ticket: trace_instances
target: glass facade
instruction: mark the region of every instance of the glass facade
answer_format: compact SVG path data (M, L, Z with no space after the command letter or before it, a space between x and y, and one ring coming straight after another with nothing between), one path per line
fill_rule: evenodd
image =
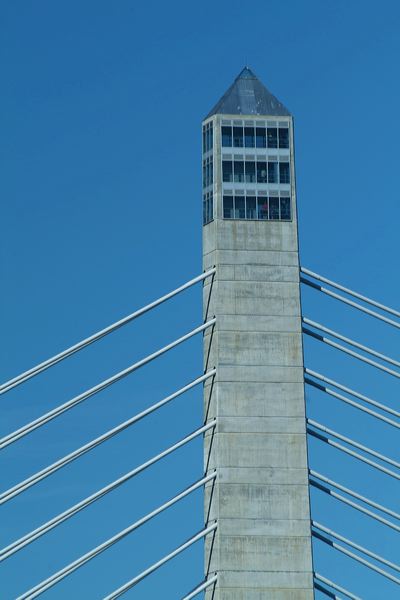
M214 138L213 123L209 122L203 126L203 142L202 146L203 152L203 175L202 179L203 183L203 225L205 225L214 219L213 193L214 173L214 157L213 153L214 143Z
M268 127L256 125L246 126L222 126L221 133L221 141L222 147L233 147L258 148L289 149L289 131L288 127Z
M212 192L208 192L203 195L203 225L207 224L208 223L213 220L213 194Z
M292 217L291 212L291 204L289 196L259 196L247 195L223 195L223 215L224 219L240 219L263 220L281 220L290 221Z
M218 133L216 142L214 135L213 122L206 123L203 127L203 225L207 224L214 219L214 193L221 193L222 207L216 205L215 209L220 217L231 220L249 220L288 221L292 220L290 143L290 126L288 121L270 121L258 119L250 120L229 120L223 120ZM214 164L214 150L217 142L219 159Z
M275 184L280 183L290 184L290 173L289 162L265 161L264 157L260 160L255 161L233 160L222 160L222 178L223 182L229 182L266 183L271 183Z

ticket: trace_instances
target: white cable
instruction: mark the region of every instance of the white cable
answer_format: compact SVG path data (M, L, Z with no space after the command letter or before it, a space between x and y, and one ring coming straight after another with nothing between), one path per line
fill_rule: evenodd
M49 577L18 597L18 600L32 599L38 596L47 590L101 553L122 539L155 516L190 493L204 484L205 481L215 477L215 472L195 484L156 509L117 534L107 540Z
M79 342L60 353L44 361L43 362L0 385L0 395L52 366L107 335L145 313L195 284L215 274L217 268L212 268L204 273L156 300L118 321Z
M213 318L190 332L167 345L130 366L79 395L75 397L15 431L3 437L0 441L0 449L33 431L72 408L83 401L101 391L120 380L141 367L157 358L168 351L215 324L217 319Z

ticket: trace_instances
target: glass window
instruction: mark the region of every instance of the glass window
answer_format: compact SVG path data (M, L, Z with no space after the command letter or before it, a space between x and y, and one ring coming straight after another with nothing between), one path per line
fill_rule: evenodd
M207 201L205 200L203 200L203 225L207 223Z
M279 220L279 198L275 197L270 197L269 200L269 216L270 220Z
M224 196L223 199L223 215L225 219L232 219L234 218L233 205L233 197L231 196Z
M245 219L245 198L242 196L235 196L235 218L238 219Z
M232 128L229 126L223 126L222 129L222 146L225 147L231 147L232 145Z
M280 183L290 183L290 178L289 163L287 162L281 162L279 165L280 179Z
M206 187L206 162L207 161L203 160L203 188Z
M222 163L223 177L223 181L226 182L232 182L233 180L233 176L232 161L223 161Z
M257 201L258 209L258 219L267 220L268 218L268 199L266 198L259 197Z
M279 148L289 148L289 129L287 128L279 128L278 133L279 131Z
M244 180L244 162L242 161L234 161L234 181L237 182L243 182Z
M260 183L267 183L267 163L265 162L257 161L257 182Z
M268 162L268 182L271 183L277 183L278 181L278 163L276 162Z
M256 130L256 147L261 148L265 148L266 146L266 129L263 127L257 127Z
M246 161L245 164L245 181L248 182L254 182L256 181L255 168L255 162L253 161Z
M211 150L213 147L213 125L214 124L210 123L209 127L209 145L208 149Z
M203 153L207 152L206 151L206 129L207 128L203 127Z
M256 207L256 199L255 197L247 196L246 199L246 219L255 219L257 218Z
M254 147L255 143L254 132L254 127L245 127L244 129L245 143L245 147Z
M268 148L276 148L278 147L277 134L277 129L275 128L267 128Z
M213 195L211 194L209 195L208 204L208 221L209 223L212 219L213 221Z
M241 127L233 127L233 146L236 147L243 147L243 128Z
M291 213L290 198L288 197L281 197L280 200L280 215L282 220L291 220Z

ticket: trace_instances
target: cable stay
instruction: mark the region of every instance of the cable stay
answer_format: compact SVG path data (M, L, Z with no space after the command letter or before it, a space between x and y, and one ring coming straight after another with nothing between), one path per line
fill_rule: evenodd
M400 579L381 569L375 565L368 562L360 556L349 551L332 540L319 533L321 531L353 548L380 563L400 573L400 566L388 560L360 545L315 521L311 522L313 528L312 533L313 536L325 542L355 559L391 580L400 585ZM316 529L320 531L315 531Z
M400 378L400 372L396 371L385 366L360 354L353 351L346 347L339 344L328 338L305 327L303 327L302 330L305 334L347 354L359 360L383 371L397 378ZM364 347L365 351L369 351L370 354L375 355L376 353L371 349ZM358 343L351 340L352 345L356 347L360 346ZM339 333L335 336L339 339Z
M183 551L199 540L214 532L217 528L217 523L216 523L204 529L156 563L144 571L104 598L103 600L114 600L122 595L150 574Z
M350 405L357 409L378 419L396 428L400 429L400 423L399 423L372 410L367 408L360 404L338 393L333 390L306 377L304 378L305 383L338 399L345 403Z
M338 483L311 469L309 471L310 476L338 489L372 507L377 509L382 512L396 519L400 520L400 514L356 492Z
M400 474L388 469L380 464L373 461L363 455L356 452L330 438L319 433L308 427L307 428L307 433L312 436L343 452L388 475L400 481Z
M322 582L335 590L340 592L344 594L352 600L362 600L361 598L353 594L344 588L340 586L318 573L314 571L314 578L315 588L323 592L332 598L340 598L319 584L318 582Z
M217 574L216 574L210 578L205 580L203 583L198 586L191 592L187 595L182 598L182 600L190 600L196 596L202 591L206 589L217 582Z
M89 496L74 505L25 535L10 544L6 547L0 550L0 561L3 561L57 526L103 497L123 484L173 452L185 445L200 435L215 427L217 421L214 419L181 440L160 453Z
M400 367L400 362L374 350L353 340L342 335L337 332L327 328L322 325L307 318L303 317L302 320L305 323L338 339L369 354L378 358L381 360L398 367Z
M152 302L101 330L84 339L63 351L46 360L0 385L0 395L5 393L63 360L99 340L149 311L196 284L215 274L216 267L208 270L202 274L190 280L184 284Z
M33 599L38 596L51 587L103 552L128 535L136 529L177 502L215 477L215 473L205 477L170 500L104 542L69 564L32 588L18 597L17 600ZM216 529L216 523L201 532L203 535L197 534L196 540L192 539L192 543Z
M333 436L362 451L375 457L382 461L387 463L400 469L400 463L372 449L357 442L352 439L342 435L335 431L311 419L306 419L307 424L323 432Z
M0 439L0 449L10 444L52 420L70 409L122 379L135 371L145 365L199 333L214 325L217 319L213 318L202 325L198 327L181 337L116 374L55 408L13 432Z
M398 532L400 532L400 526L396 525L390 521L363 507L359 504L352 501L324 485L311 479L309 481L310 485L326 493L336 499L348 505L362 513L385 525Z
M400 418L400 412L376 401L345 386L319 373L305 367L304 372L314 378L334 386L335 387L379 409L397 417Z
M354 302L347 298L315 283L303 277L300 277L300 282L321 292L353 307L369 315L395 327L400 329L400 323L364 306ZM312 278L326 283L332 287L340 290L351 296L356 298L381 310L397 317L400 318L400 312L387 306L373 300L356 292L338 284L311 271L304 268L300 268L300 271Z
M5 492L0 494L0 505L22 492L31 487L50 475L112 438L119 433L125 430L140 420L202 382L215 375L216 371L215 369L198 378L182 388L141 412L101 435L65 456L14 486Z

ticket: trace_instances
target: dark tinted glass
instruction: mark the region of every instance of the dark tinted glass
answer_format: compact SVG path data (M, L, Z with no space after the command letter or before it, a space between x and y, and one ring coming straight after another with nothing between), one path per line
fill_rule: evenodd
M256 198L254 197L247 196L246 199L246 219L255 219L257 218L256 209Z
M222 165L223 173L223 181L226 182L230 182L233 180L232 165L232 161L223 161Z
M281 217L282 220L290 220L291 218L291 212L290 199L289 197L285 197L280 199L280 203Z
M241 196L235 196L235 218L244 219L245 217L245 198Z
M279 198L271 197L269 199L269 216L270 220L279 220Z
M266 130L263 126L262 128L257 127L256 130L256 147L263 148L267 147L266 146Z
M232 219L234 218L233 207L233 197L231 196L224 196L223 199L223 214L225 219Z
M279 128L279 148L289 148L289 130L286 128Z
M277 136L277 129L275 128L269 128L267 129L268 147L271 148L277 148L278 143Z
M254 182L256 181L255 168L255 162L253 161L246 161L245 164L245 181L248 182Z
M290 178L289 163L282 163L282 161L279 165L280 179L280 183L290 183Z
M257 182L260 183L267 183L267 163L265 162L257 162Z
M222 146L227 147L231 147L232 145L232 128L227 126L223 126L222 129Z
M255 144L254 127L246 127L244 128L245 142L245 146L248 147L254 147Z
M237 182L243 182L244 180L244 162L242 161L234 161L234 181Z
M268 182L271 183L277 183L278 181L278 172L277 174L278 168L277 170L278 165L277 162L268 162Z
M243 128L241 127L233 127L233 143L234 147L243 147Z
M266 198L258 198L257 205L258 203L258 219L260 219L264 220L268 219L268 199Z

